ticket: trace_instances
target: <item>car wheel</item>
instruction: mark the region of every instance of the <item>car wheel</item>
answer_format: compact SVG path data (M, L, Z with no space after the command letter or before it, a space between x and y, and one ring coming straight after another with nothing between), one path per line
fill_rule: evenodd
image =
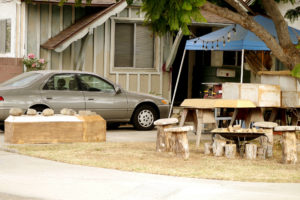
M135 112L134 111L133 122L134 127L138 130L150 130L154 128L154 121L158 118L158 114L157 112L152 106L148 105L144 105L142 106L137 108Z
M40 114L44 111L42 110L49 108L46 106L33 106L35 107L31 107L31 109L35 109L37 112L38 113Z

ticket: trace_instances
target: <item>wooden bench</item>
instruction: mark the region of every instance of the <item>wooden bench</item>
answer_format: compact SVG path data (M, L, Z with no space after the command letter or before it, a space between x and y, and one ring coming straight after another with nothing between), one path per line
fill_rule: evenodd
M165 132L164 129L169 128L173 127L171 126L178 123L178 119L176 118L164 118L155 121L154 124L157 128L157 134L156 147L156 151L159 152L167 151L171 151L172 143L171 138L172 134L169 132Z
M297 160L297 146L296 141L297 143L296 136L296 131L300 131L300 127L298 126L278 126L273 130L282 132L282 159L283 163L288 164L296 164Z
M187 160L189 157L189 145L188 143L187 132L193 130L193 126L181 126L183 127L178 127L168 128L164 129L165 132L169 132L172 133L172 140L174 143L173 147L172 148L173 152L174 152L177 154L181 153L184 159Z

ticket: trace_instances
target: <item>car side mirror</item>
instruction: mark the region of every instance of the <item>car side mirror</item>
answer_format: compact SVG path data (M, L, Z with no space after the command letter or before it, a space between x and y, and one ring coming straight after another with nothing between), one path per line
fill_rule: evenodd
M120 94L121 92L121 90L119 86L115 86L115 90L116 94Z

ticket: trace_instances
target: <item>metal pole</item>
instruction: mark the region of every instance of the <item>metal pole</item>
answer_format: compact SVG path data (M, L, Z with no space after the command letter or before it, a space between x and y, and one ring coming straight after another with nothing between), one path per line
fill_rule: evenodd
M244 49L242 49L241 62L241 72L240 83L243 83L243 77L244 63Z
M175 87L173 96L170 109L168 117L169 119L171 116L172 111L175 97L176 95L178 84L182 69L183 63L185 56L186 52L186 48L183 53L183 54L181 62L180 67L177 78Z

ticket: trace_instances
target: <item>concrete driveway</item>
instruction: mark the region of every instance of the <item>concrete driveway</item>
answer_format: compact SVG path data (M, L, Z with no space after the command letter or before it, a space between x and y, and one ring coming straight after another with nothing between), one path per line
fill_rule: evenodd
M241 199L245 200L250 199L299 199L300 195L300 184L264 183L254 183L210 180L185 178L129 172L67 164L0 151L0 199L11 200L38 200L42 199L49 200L104 200L109 199L113 200L128 199L132 200L151 199L165 200L200 199ZM155 141L155 131L143 132L137 132L129 129L107 131L108 141L124 141L128 138L132 138L136 141L147 139L147 141ZM1 134L2 139L4 134Z

